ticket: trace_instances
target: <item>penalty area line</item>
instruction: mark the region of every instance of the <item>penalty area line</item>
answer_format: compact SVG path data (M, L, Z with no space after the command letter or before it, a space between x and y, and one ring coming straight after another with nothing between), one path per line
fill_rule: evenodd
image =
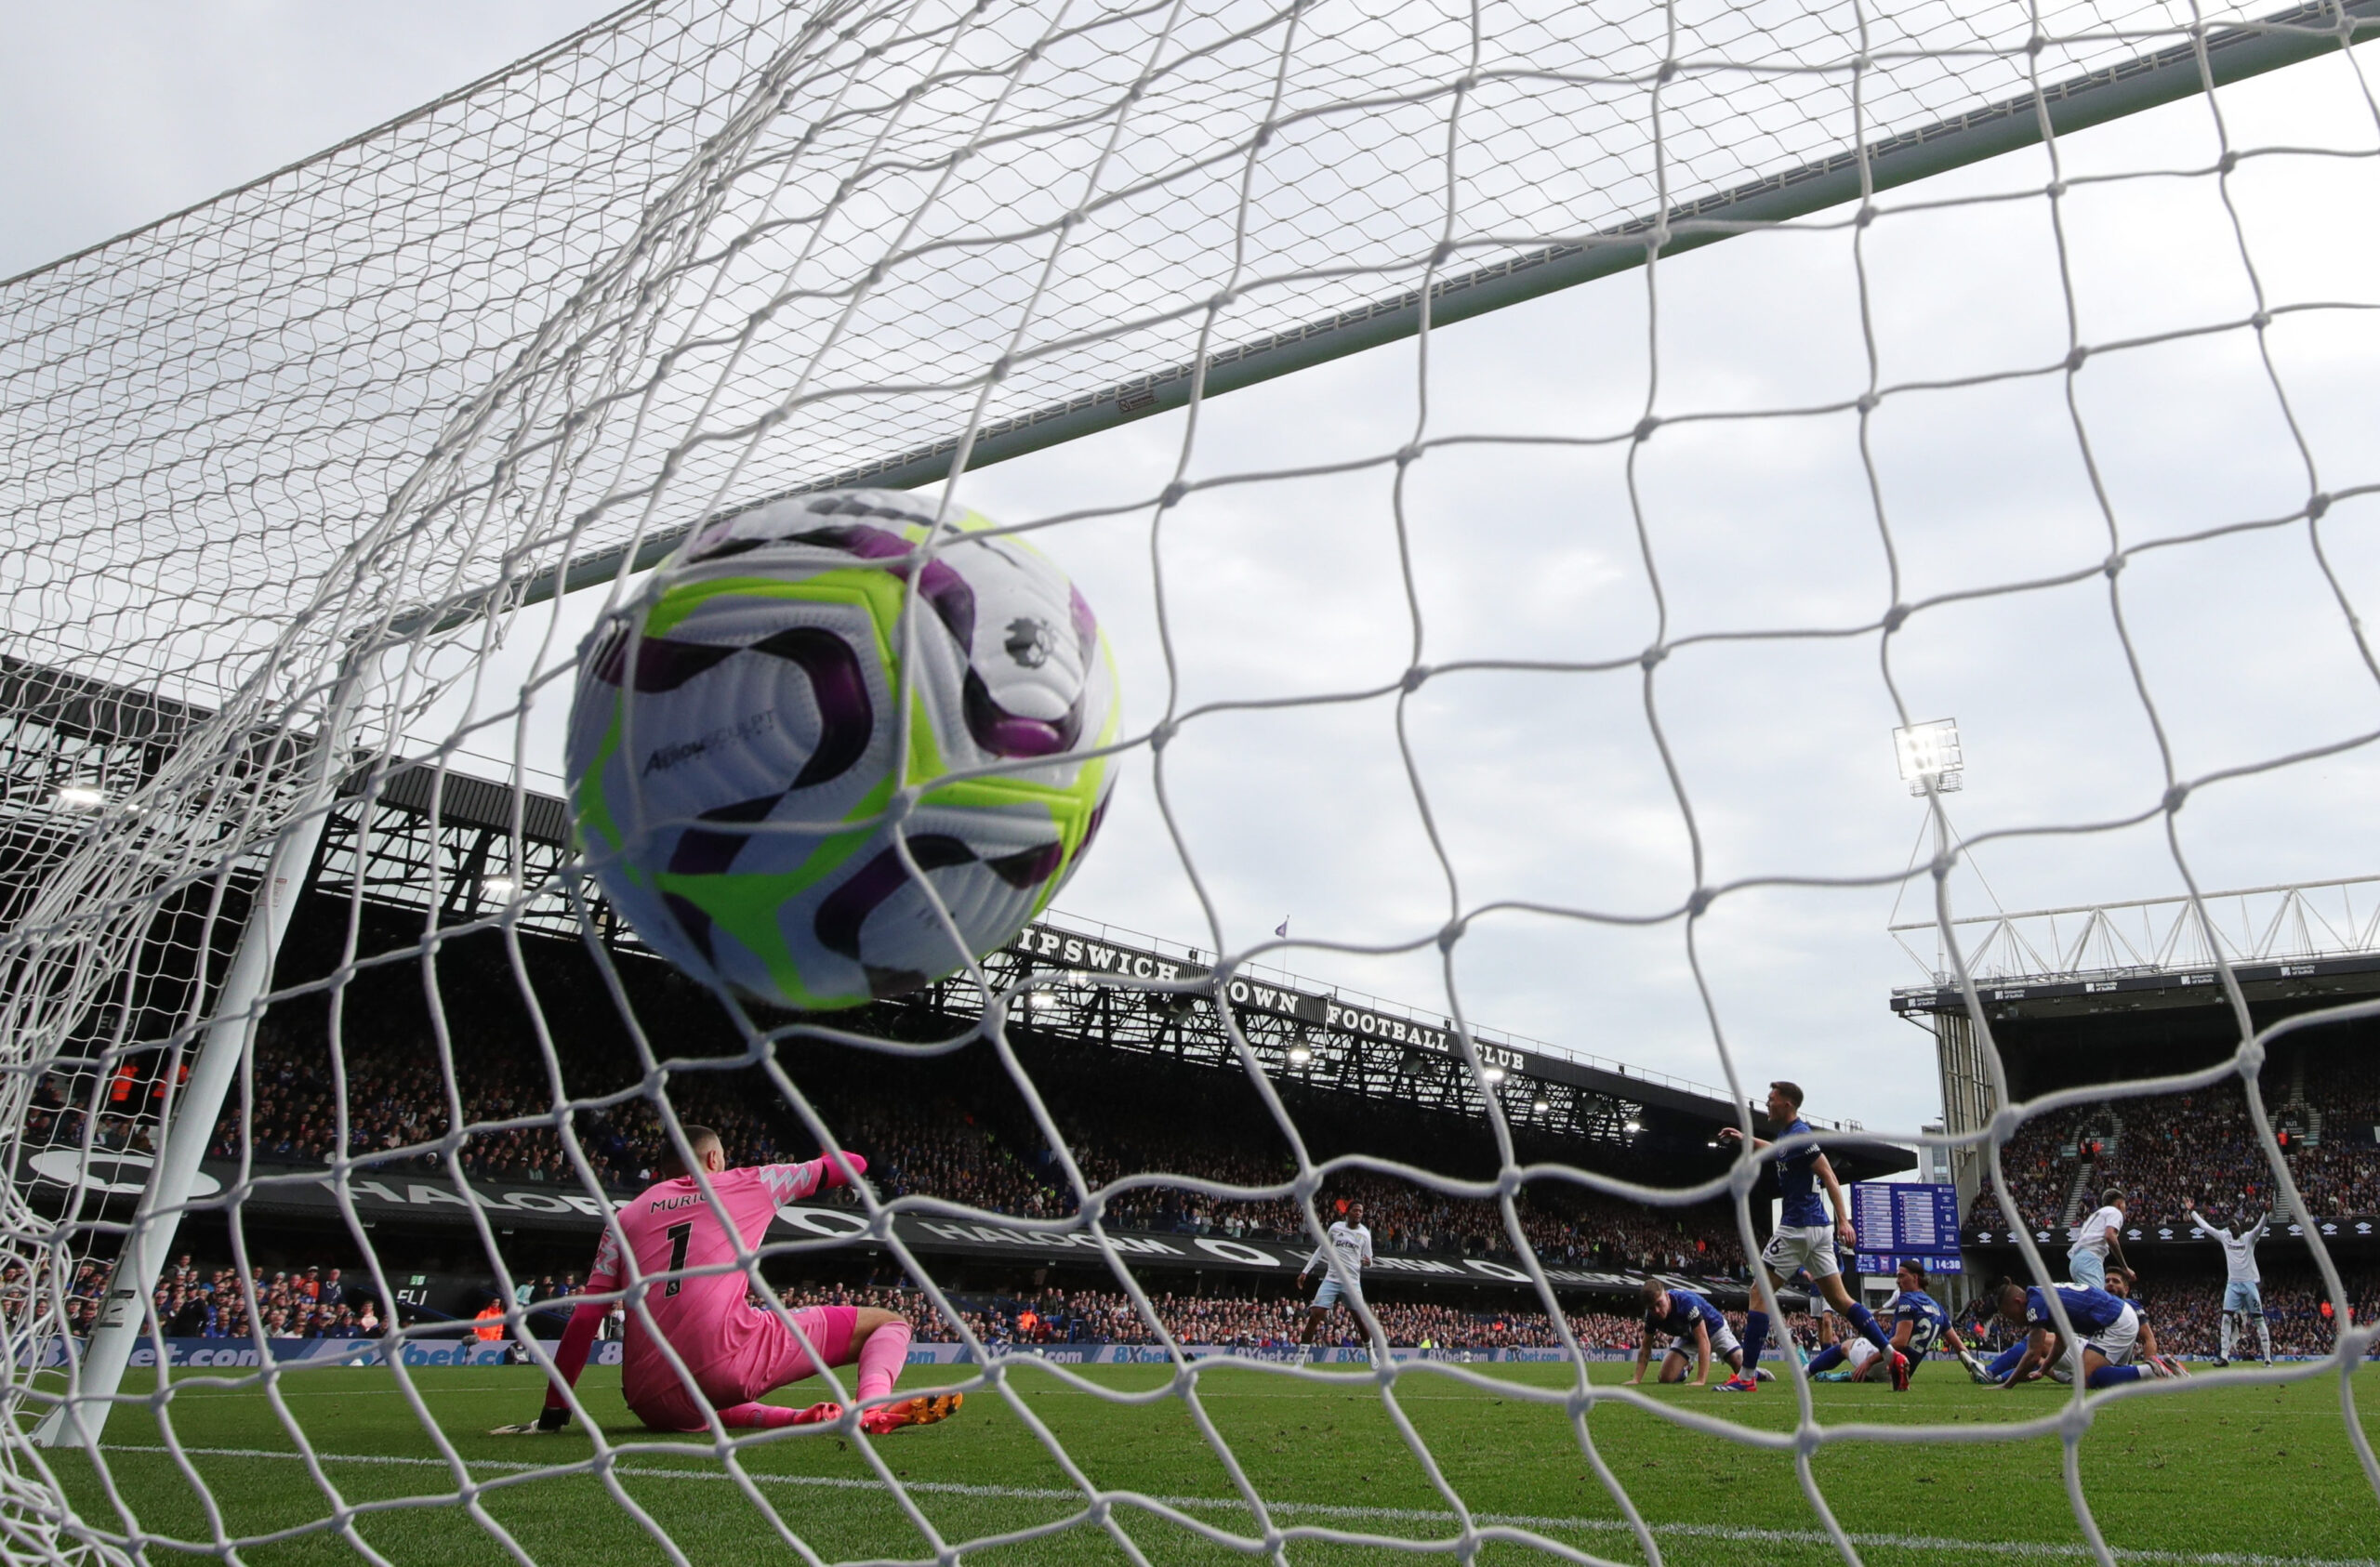
M1846 1536L1858 1547L1953 1554L1985 1552L2010 1559L2061 1561L2096 1560L2089 1547L2080 1543L1971 1540L1938 1536L1852 1533ZM2227 1551L2194 1552L2112 1547L2115 1560L2152 1567L2380 1567L2374 1558L2322 1558ZM1454 1525L1457 1517L1445 1510L1299 1502L1267 1502L1268 1511L1277 1516ZM1833 1537L1821 1531L1672 1522L1648 1525L1656 1536L1831 1547ZM998 1500L1087 1502L1091 1499L1075 1489L999 1486L946 1481L906 1481L902 1489L910 1493ZM1474 1524L1552 1531L1628 1533L1626 1522L1614 1519L1474 1512ZM883 1494L879 1481L853 1477L771 1474L746 1470L746 1478L759 1484ZM324 1464L450 1469L447 1460L429 1456L317 1453L313 1457ZM624 1478L727 1482L733 1478L722 1471L620 1464L610 1471ZM304 1455L274 1450L185 1446L178 1449L184 1456L298 1462ZM469 1458L466 1468L518 1472L552 1468L557 1479L594 1473L587 1467ZM1248 1511L1236 1497L1151 1496L1146 1500L1181 1510ZM170 1456L176 1450L161 1444L109 1444L103 1452ZM709 1455L701 1450L689 1450L690 1458Z

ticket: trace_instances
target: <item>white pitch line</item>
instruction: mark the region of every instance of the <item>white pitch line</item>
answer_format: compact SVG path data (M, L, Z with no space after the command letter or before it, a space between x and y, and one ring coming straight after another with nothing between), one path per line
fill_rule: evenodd
M2064 1561L2095 1560L2088 1547L2077 1543L1969 1540L1934 1536L1852 1533L1847 1537L1857 1547L1925 1552L1988 1553L2018 1560ZM2116 1560L2164 1567L2380 1567L2375 1558L2319 1558L2241 1552L2188 1552L2118 1547L2110 1550ZM1832 1537L1823 1532L1684 1523L1655 1523L1648 1527L1657 1535L1832 1547ZM1455 1524L1455 1514L1441 1510L1269 1501L1267 1510L1276 1515ZM1054 1500L1084 1505L1091 1499L1078 1490L910 1481L902 1489L914 1493L1005 1500ZM1475 1512L1474 1525L1500 1525L1543 1531L1627 1533L1628 1525L1620 1520ZM768 1474L746 1471L755 1483L883 1493L879 1481L851 1477ZM321 1463L450 1469L447 1460L425 1456L317 1453ZM732 1481L725 1472L618 1465L611 1472L629 1478ZM302 1455L272 1450L182 1447L184 1455L299 1462ZM1157 1496L1146 1500L1181 1510L1215 1509L1245 1512L1246 1505L1235 1497ZM554 1468L557 1479L592 1473L588 1469L517 1461L465 1459L466 1468L522 1472ZM106 1452L163 1455L174 1451L163 1445L106 1444ZM1132 1498L1113 1495L1112 1500L1130 1505Z

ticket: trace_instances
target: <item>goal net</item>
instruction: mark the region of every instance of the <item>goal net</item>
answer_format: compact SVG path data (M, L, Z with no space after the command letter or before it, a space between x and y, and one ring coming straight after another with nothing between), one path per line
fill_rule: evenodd
M1270 1559L1299 1541L1660 1558L1665 1523L1639 1508L1609 1423L1630 1406L1760 1452L1800 1454L1808 1539L1856 1555L1806 1455L1829 1434L1790 1351L1765 1397L1793 1402L1800 1436L1590 1377L1582 1260L1612 1276L1720 1274L1768 1228L1761 1161L1633 1142L1661 1103L1532 1066L1590 1051L1758 1101L1778 1062L1927 1085L1930 1062L1821 1045L1878 1011L1896 889L1950 942L1989 1112L1922 1135L1929 1107L1869 1140L1955 1149L2043 1280L2059 1247L2037 1242L1997 1162L2027 1119L2091 1100L2205 1090L2241 1105L2250 1175L2301 1229L2328 1330L2296 1375L2338 1374L2371 1343L2255 1087L2276 1040L2373 1007L2253 1019L2219 949L2238 1047L2215 1065L2012 1103L1951 923L1978 860L2161 892L2314 878L2368 868L2379 328L2359 212L2373 210L2380 129L2367 63L2373 0L2273 11L2166 5L653 2L277 175L0 285L2 1519L23 1560L225 1556L303 1535L379 1558L386 1519L437 1504L519 1560L553 1558L489 1485L571 1485L666 1556L694 1537L628 1476L693 1454L730 1486L712 1498L809 1560L954 1555L1078 1532L1139 1560L1153 1537ZM1118 641L1126 731L1116 811L1072 907L1188 936L1154 948L1061 923L925 994L847 1015L773 1014L665 973L604 902L558 817L562 721L586 628L703 520L826 488L900 490L983 511L1068 566ZM485 1276L504 1338L540 1367L535 1228L591 1250L608 1205L714 1125L740 1160L908 1150L892 1179L742 1259L756 1295L861 1286L965 1350L943 1381L999 1408L1051 1480L967 1507L866 1448L864 1481L897 1501L879 1528L810 1534L760 1471L830 1434L713 1430L691 1449L588 1421L572 1449L490 1455L403 1346L452 1345L413 1275ZM1351 1193L1472 1237L1567 1379L1514 1383L1357 1310L1374 1406L1429 1499L1371 1518L1290 1493L1201 1379L1240 1366L1302 1387L1326 1373L1241 1350L1192 1359L1185 1286L1119 1237L1163 1217L1218 1244L1262 1226L1301 1260ZM980 1225L1102 1268L1112 1326L1154 1345L1171 1379L1052 1383L1113 1408L1185 1412L1207 1501L1111 1480L1010 1372L972 1263L914 1245L916 1220ZM275 1356L274 1236L311 1202L386 1322L382 1357L431 1466L392 1477L341 1468L332 1376ZM1151 1019L1152 1060L1200 1019L1245 1098L1220 1152L1181 1127L1119 1139L1096 1123L1098 1068L1035 1051L1036 1020L1075 1007ZM1425 1422L1416 1382L1487 1389L1567 1423L1580 1519L1519 1519L1475 1508ZM1461 1160L1317 1134L1321 1086L1402 1102L1424 1077L1473 1144ZM1950 815L1952 771L1924 765L1902 794L1886 732L1966 709L2000 719ZM303 1501L247 1508L234 1446L299 1454ZM260 1391L271 1417L245 1444L192 1434L210 1389ZM2074 1457L2089 1428L2061 1413L1994 1429L2062 1442L2083 1542L2108 1553ZM256 1353L173 1373L184 1310ZM386 1201L422 1187L460 1216L433 1245ZM1322 975L1315 1019L1253 1003L1249 986ZM1405 1047L1376 1082L1342 1053L1369 1033ZM966 1154L920 1152L945 1110L966 1118ZM1782 1322L1798 1304L1754 1277L1743 1301ZM1905 1422L1893 1436L1974 1442L1974 1428Z

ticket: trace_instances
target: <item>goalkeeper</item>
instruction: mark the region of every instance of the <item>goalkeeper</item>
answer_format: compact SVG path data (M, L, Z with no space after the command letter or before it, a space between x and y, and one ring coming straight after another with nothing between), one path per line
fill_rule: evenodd
M799 1336L775 1310L746 1303L747 1275L731 1264L763 1235L779 1204L844 1184L845 1175L831 1156L802 1163L729 1168L717 1132L687 1125L686 1143L709 1180L710 1197L690 1174L661 1180L620 1209L599 1247L586 1290L602 1295L623 1287L622 1236L645 1286L641 1311L631 1299L623 1350L623 1392L629 1409L651 1429L679 1433L706 1430L712 1412L725 1428L771 1428L837 1420L843 1410L830 1402L798 1409L758 1402L766 1392L815 1376L820 1367L857 1363L856 1393L863 1403L887 1397L906 1358L912 1329L897 1313L874 1308L814 1307L791 1312ZM549 1384L544 1411L534 1424L502 1428L497 1435L558 1431L570 1420L563 1385L575 1386L607 1305L588 1300L576 1307L554 1358L560 1379ZM939 1421L959 1410L963 1396L952 1394L885 1403L864 1412L860 1428L872 1435ZM853 1174L865 1170L865 1159L847 1152L840 1156ZM655 1329L685 1367L681 1375L654 1337Z

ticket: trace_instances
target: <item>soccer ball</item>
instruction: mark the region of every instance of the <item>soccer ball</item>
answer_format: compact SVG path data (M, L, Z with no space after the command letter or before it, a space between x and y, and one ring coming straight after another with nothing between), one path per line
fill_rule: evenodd
M969 512L935 530L933 503L895 492L841 490L785 499L700 525L637 596L594 629L581 647L565 762L577 847L609 899L643 942L690 973L766 1004L805 1010L850 1007L916 989L1010 942L1063 886L1095 835L1117 777L1112 758L1082 755L1114 742L1121 717L1112 657L1090 609L1061 571L1020 538L981 536L988 522ZM882 818L905 784L918 790L903 825L910 855L950 915L968 951L957 951ZM896 713L909 579L918 609L906 751Z

